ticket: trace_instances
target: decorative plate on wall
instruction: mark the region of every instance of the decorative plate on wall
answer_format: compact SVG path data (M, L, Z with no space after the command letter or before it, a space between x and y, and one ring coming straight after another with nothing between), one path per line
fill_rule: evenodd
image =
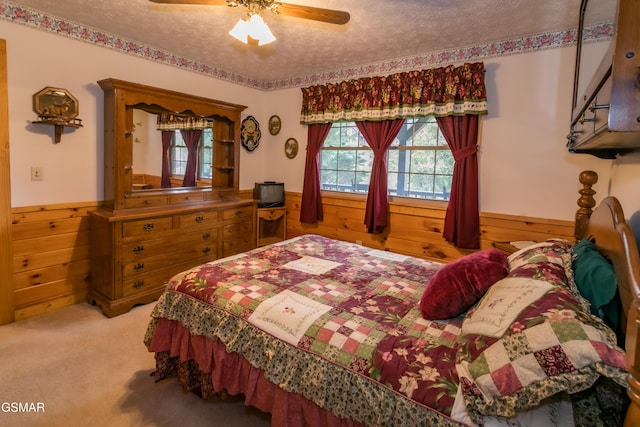
M296 139L294 138L290 138L286 140L284 148L285 154L287 158L291 159L295 158L298 152L298 143Z
M274 115L269 118L268 128L271 135L276 135L280 132L281 128L281 120L279 116L275 115Z
M33 95L33 109L38 115L38 120L31 122L34 124L54 125L54 142L59 143L65 127L77 128L82 127L82 123L81 119L77 118L79 107L78 100L65 89L50 87L46 87Z
M253 151L259 144L261 136L261 132L257 120L252 116L248 116L241 122L241 145L249 151Z

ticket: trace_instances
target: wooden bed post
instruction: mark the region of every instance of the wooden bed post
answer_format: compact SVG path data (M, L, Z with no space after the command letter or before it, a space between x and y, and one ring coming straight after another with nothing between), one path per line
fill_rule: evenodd
M591 188L598 180L598 176L596 172L592 171L582 171L579 176L579 181L584 187L578 191L581 195L577 202L579 208L575 216L575 229L574 236L576 241L578 241L585 236L586 228L592 213L592 208L597 204L593 196L596 192Z
M624 420L624 427L640 426L640 259L632 230L626 222L622 208L618 200L611 196L603 198L596 209L592 209L596 204L593 196L595 192L592 188L599 178L594 171L583 171L579 176L579 180L583 187L579 192L581 196L577 203L579 208L575 216L575 234L576 241L582 238L592 239L600 253L613 263L618 283L618 288L622 304L622 325L625 338L626 364L629 372L627 394L631 401Z

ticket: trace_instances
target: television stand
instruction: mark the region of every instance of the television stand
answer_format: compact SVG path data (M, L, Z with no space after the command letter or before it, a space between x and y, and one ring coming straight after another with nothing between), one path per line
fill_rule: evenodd
M256 226L257 237L256 242L258 247L282 241L286 239L286 208L284 207L258 208L257 211L257 228Z

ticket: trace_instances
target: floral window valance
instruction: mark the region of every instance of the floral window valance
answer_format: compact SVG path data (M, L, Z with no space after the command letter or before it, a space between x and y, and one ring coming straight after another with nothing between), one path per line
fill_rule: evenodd
M157 115L157 130L201 130L206 128L210 128L213 126L213 122L205 118L189 116L178 116L165 113Z
M342 120L355 121L376 121L410 117L465 115L482 115L487 113L486 90L484 80L484 63L468 63L457 67L452 65L433 69L405 72L379 77L368 77L331 84L319 85L302 88L303 99L300 123L306 124L334 122Z

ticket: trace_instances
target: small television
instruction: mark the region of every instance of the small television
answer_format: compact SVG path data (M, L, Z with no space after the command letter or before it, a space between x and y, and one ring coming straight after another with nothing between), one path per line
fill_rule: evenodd
M266 181L259 183L255 183L253 198L259 201L258 206L260 208L279 207L284 206L284 183L280 183L273 181Z

